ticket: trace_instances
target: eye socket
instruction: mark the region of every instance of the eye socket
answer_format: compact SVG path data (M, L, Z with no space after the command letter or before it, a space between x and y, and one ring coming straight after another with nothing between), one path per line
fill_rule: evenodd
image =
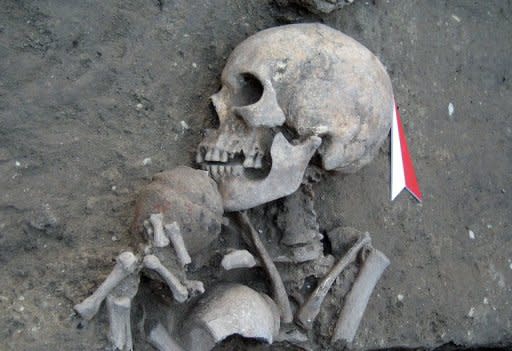
M260 100L264 89L261 83L258 78L253 75L248 73L241 74L238 82L239 84L239 88L236 93L234 97L234 102L235 106L245 106L253 104Z

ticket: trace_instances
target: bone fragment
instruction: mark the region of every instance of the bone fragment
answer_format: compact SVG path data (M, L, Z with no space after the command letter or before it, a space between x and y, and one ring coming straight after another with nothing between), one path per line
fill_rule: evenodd
M109 315L110 325L110 331L109 338L116 350L127 351L133 351L130 316L131 304L131 299L127 297L117 297L110 294L107 298L107 307Z
M176 301L181 303L185 301L188 297L188 292L186 286L182 285L178 278L171 272L166 268L165 268L157 257L153 255L148 255L144 257L143 263L144 267L153 270L159 274L164 280L172 292L173 296Z
M156 348L159 351L185 351L171 336L164 327L164 326L159 323L155 328L153 328L149 334L148 339L152 346Z
M173 222L164 226L166 235L170 240L176 252L179 261L182 266L184 266L192 262L191 258L187 250L179 227L177 222Z
M189 297L197 296L203 294L205 291L204 285L201 281L195 280L186 280L184 283L188 291Z
M163 215L160 213L156 214L151 214L149 220L153 228L153 234L154 232L153 241L153 245L156 247L164 247L169 245L169 240L165 234L164 232L163 221Z
M213 288L190 312L184 325L184 340L187 350L202 351L209 351L219 342L232 335L237 334L247 338L255 338L271 343L278 334L280 325L279 318L279 311L273 300L267 296L241 284L222 284Z
M281 132L274 137L271 150L272 167L267 177L261 180L250 180L234 177L222 178L219 184L219 190L223 198L224 209L227 211L238 211L251 208L291 194L297 190L301 184L306 167L321 143L321 138L316 136L311 136L299 145L293 145L288 142Z
M355 281L347 297L334 331L331 342L333 343L339 340L344 340L348 343L352 343L362 318L370 297L377 283L384 271L390 263L389 259L381 252L375 248L371 248Z
M267 272L271 282L273 293L273 297L279 307L281 314L281 318L284 323L289 323L293 321L293 316L287 293L280 275L275 265L260 238L258 233L253 226L245 212L238 213L239 221L246 226L250 233L253 244L259 255L263 266Z
M253 255L249 251L245 250L234 250L224 256L221 262L222 267L226 270L241 268L251 268L256 265L256 261Z
M102 302L107 296L120 282L137 269L137 257L131 252L122 252L117 258L115 267L106 279L91 296L87 298L81 303L74 306L75 311L83 318L86 320L90 320L97 313Z
M335 280L339 275L350 263L354 262L359 251L365 246L371 244L371 239L368 233L364 233L357 241L354 245L334 266L330 271L322 280L311 294L304 305L302 305L297 316L297 320L305 329L311 329L314 321L320 310L322 303Z

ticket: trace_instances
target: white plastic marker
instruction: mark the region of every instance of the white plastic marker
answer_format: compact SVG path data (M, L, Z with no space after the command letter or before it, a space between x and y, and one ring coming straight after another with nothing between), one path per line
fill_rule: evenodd
M420 202L422 201L422 194L417 179L412 160L410 156L404 131L397 105L394 102L393 111L393 116L391 132L391 200L394 200L399 193L405 188Z

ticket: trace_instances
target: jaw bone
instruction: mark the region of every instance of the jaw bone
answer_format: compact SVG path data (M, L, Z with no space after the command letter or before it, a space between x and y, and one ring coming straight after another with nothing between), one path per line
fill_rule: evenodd
M302 143L295 146L288 142L282 133L278 133L274 138L271 149L272 167L267 177L261 180L250 180L242 177L230 178L224 178L219 183L219 189L224 201L224 209L227 211L238 211L248 209L277 199L291 194L297 190L301 183L306 168L317 149L321 143L321 138L316 136L312 136Z

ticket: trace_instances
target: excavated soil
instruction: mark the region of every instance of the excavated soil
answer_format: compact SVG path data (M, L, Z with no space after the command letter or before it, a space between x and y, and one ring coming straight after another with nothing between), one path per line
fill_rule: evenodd
M349 176L330 174L313 188L316 194L315 206L322 234L341 225L371 232L374 244L393 261L372 296L354 344L355 349L434 348L456 349L498 346L512 348L512 89L512 1L359 1L329 14L315 15L297 7L280 8L271 0L192 1L180 0L37 1L3 0L0 5L0 222L0 350L104 350L107 346L108 321L104 308L90 323L82 323L71 308L91 293L112 269L114 257L138 242L129 233L136 191L149 182L151 174L180 165L193 165L195 148L202 137L202 129L216 125L208 97L220 87L220 74L230 52L241 41L259 30L286 23L323 22L359 40L379 57L389 71L425 199L420 204L405 192L390 202L389 144L385 145L374 161L362 170ZM233 338L218 349L268 349L264 345ZM143 312L135 308L134 323L137 350L150 350L137 319ZM204 278L207 286L216 275L217 268L211 266ZM151 293L147 281L138 300ZM285 349L287 345L276 343L271 349ZM319 340L315 349L328 348Z

